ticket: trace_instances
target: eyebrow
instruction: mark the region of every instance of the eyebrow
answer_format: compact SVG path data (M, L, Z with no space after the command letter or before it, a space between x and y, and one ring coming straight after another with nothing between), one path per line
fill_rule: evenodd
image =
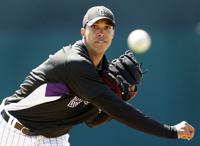
M105 23L105 26L110 26L114 28L114 25L111 23ZM99 25L96 23L91 26L91 27L95 25L95 26Z
M95 24L101 21L107 24L108 25L114 26L114 25L110 20L106 19L103 19L99 20L95 23L93 24Z

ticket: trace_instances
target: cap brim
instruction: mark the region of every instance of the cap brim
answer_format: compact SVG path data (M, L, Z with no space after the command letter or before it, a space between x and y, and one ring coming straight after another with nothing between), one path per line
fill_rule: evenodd
M86 25L91 26L99 20L103 19L107 19L108 20L112 23L113 23L114 26L115 22L111 19L107 17L97 17L89 21Z

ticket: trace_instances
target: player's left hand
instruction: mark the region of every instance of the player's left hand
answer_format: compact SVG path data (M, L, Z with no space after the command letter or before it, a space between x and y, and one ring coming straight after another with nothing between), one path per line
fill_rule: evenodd
M128 92L129 92L129 96L133 98L134 97L137 95L137 86L135 85L129 85Z
M143 75L143 73L141 69L140 63L138 63L133 54L131 51L128 51L124 53L126 54L121 55L119 58L113 60L109 65L107 70L100 75L104 83L108 85L115 93L118 96L123 97L121 98L125 101L127 101L133 98L137 93L137 85L141 82Z

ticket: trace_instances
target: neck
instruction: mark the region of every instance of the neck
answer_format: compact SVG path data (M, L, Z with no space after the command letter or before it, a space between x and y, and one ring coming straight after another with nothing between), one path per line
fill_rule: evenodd
M103 54L101 55L98 54L98 55L88 50L89 54L90 57L92 61L96 68L102 59L103 58Z
M95 49L90 48L87 44L87 42L86 44L84 40L83 42L85 45L87 49L87 50L92 62L93 62L93 63L96 68L102 59L104 55L103 53L99 53L96 51L95 50Z

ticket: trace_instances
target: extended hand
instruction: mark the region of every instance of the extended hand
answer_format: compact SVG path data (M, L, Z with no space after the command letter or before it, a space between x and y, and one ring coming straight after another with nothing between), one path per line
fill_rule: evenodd
M191 140L194 136L195 132L195 131L194 127L190 125L190 124L185 121L183 121L173 127L177 128L176 129L178 134L178 138L181 139Z

